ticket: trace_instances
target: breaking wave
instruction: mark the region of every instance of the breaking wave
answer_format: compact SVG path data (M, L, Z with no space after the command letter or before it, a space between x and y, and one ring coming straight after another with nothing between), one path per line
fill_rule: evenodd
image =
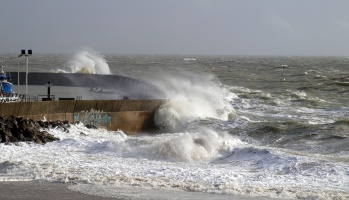
M228 99L230 95L226 89L219 84L219 82L215 81L212 76L193 75L189 78L167 77L166 79L169 84L168 89L166 90L169 101L160 107L155 114L154 120L156 125L163 131L176 132L182 130L187 124L196 120L208 118L227 120L234 115L234 110Z
M70 73L75 73L96 74L111 74L109 66L107 62L101 54L91 49L87 49L89 50L83 50L73 55L72 57L65 65L66 70L59 69L57 72Z

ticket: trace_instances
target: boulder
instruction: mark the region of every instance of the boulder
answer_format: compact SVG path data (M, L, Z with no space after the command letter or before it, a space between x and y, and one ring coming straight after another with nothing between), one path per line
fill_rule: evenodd
M89 124L86 124L85 127L89 129L97 129L97 127L93 125Z
M51 122L43 121L35 121L31 119L25 119L22 117L8 116L6 117L0 116L0 137L2 143L21 142L26 141L34 142L40 144L44 144L48 142L52 142L58 140L58 138L46 131L42 131L43 129L47 129L51 127L55 128L59 128L67 132L70 126L68 121L55 121Z

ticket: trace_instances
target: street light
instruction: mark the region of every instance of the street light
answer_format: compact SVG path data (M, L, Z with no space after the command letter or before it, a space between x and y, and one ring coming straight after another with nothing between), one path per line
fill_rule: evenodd
M26 90L25 99L27 102L28 94L28 73L29 69L28 64L28 57L32 55L32 50L28 50L28 54L26 54L26 50L23 50L22 48L21 53L18 57L20 57L24 55L25 56L27 61L26 63L27 67L26 72Z
M17 73L18 71L17 75L18 73L17 82L17 94L20 95L20 79L19 64L19 59L18 58L22 56L22 54L20 54L19 56L18 54L17 60Z

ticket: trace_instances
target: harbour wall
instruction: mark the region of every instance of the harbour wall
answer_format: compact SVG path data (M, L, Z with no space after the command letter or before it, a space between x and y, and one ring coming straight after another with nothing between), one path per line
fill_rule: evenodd
M34 102L2 103L0 105L0 112L1 116L7 116L12 115L25 118L32 119L36 121L43 120L54 121L58 120L63 121L68 121L71 123L80 122L100 127L104 127L108 130L121 130L127 134L137 134L143 132L151 131L156 129L154 122L154 117L156 110L167 100L159 99L151 99L147 100L72 100L56 101Z
M160 99L166 98L165 92L160 88L146 81L130 77L118 75L87 74L71 73L57 73L35 72L29 72L28 75L28 85L44 85L49 82L55 86L61 86L88 87L92 87L108 89L112 89L132 98L133 99ZM8 76L10 77L11 81L14 85L18 84L25 85L26 83L26 72L7 72Z

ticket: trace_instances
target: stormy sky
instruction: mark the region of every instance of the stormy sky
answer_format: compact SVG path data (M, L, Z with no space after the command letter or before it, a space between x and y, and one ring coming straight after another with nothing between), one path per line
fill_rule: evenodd
M349 56L349 0L343 0L177 0L29 0L0 0L0 53L16 53L23 49L31 49L36 53L68 53L75 52L82 48L88 47L102 53L119 54L158 54L246 55L280 55L321 56Z

